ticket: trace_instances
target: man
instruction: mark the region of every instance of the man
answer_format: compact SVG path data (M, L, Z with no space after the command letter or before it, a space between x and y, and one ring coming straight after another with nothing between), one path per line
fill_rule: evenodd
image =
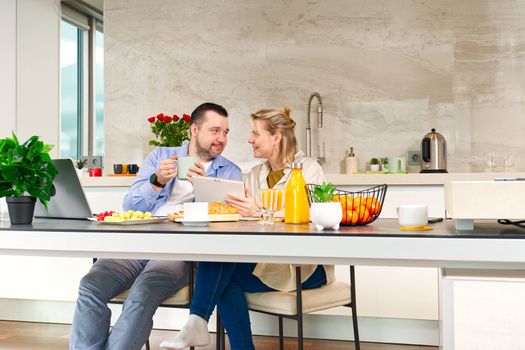
M124 350L138 350L144 345L150 334L153 324L152 318L160 303L188 284L189 263L175 261L160 261L99 259L81 281L72 326L70 345L71 350L97 349ZM193 200L193 188L190 182L178 179L174 161L177 157L188 156L197 157L201 160L189 169L188 176L203 175L237 180L241 180L242 174L240 168L220 155L227 145L228 126L227 111L221 106L211 103L204 103L196 108L191 115L190 128L190 143L179 147L159 147L149 154L124 200L124 209L149 211L157 215L165 215L178 204ZM109 300L131 287L129 295L123 306L121 315L110 332L109 332L111 312L107 305Z

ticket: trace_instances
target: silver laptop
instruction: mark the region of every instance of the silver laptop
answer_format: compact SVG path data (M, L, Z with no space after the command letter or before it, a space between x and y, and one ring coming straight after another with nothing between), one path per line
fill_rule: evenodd
M53 162L58 171L58 175L54 178L54 184L56 192L49 202L47 211L38 200L35 207L35 217L74 219L85 219L92 216L92 212L86 198L78 177L72 159L54 159Z

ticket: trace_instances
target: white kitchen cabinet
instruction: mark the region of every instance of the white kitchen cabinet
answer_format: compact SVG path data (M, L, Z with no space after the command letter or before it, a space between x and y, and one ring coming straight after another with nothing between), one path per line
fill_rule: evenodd
M444 269L441 291L443 302L441 306L443 325L448 325L442 329L442 345L444 349L475 350L479 349L510 350L520 350L524 348L525 338L524 326L525 322L525 271L489 271Z

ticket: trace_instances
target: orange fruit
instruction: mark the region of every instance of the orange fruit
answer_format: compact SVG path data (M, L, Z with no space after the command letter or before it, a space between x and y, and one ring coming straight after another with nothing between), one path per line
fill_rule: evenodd
M358 223L359 216L359 212L357 211L347 212L348 216L348 218L351 224L354 225Z
M371 217L369 210L364 206L366 205L362 205L359 207L358 216L358 222L361 223L367 223L370 221Z
M352 206L354 209L359 208L361 204L364 204L364 197L360 196L355 196L357 197L353 198Z
M345 196L346 198L345 202L346 202L347 207L350 209L353 207L353 198L349 195Z
M367 197L365 200L365 205L371 215L375 215L379 213L381 210L381 204L376 198L372 197Z

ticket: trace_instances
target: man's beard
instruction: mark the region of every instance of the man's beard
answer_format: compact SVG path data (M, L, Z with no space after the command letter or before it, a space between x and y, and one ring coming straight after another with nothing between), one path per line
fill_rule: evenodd
M220 152L216 153L211 150L211 143L209 149L202 147L200 143L198 138L197 137L196 144L196 151L199 157L199 158L204 159L210 160L214 159L222 153ZM224 148L225 147L221 148L224 149Z

